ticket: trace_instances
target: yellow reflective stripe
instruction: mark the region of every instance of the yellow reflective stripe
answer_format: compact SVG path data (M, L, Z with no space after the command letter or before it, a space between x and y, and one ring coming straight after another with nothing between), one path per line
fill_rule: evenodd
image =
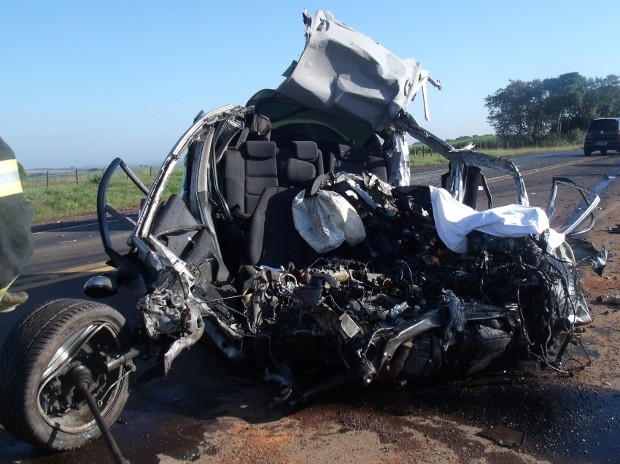
M20 193L22 193L22 188L21 184L18 179L18 181L5 184L4 183L0 185L0 197L3 197Z
M0 161L0 174L14 172L18 173L18 165L16 160L14 159L10 159L6 160Z
M21 193L22 193L22 188L19 176L18 165L15 159L0 161L0 197Z
M1 289L0 290L0 296L7 292L9 288L13 282L10 283L5 287Z

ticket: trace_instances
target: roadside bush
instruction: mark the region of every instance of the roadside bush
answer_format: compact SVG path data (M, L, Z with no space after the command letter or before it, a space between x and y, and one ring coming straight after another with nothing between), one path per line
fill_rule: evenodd
M26 171L22 164L18 162L18 171L21 183L23 184L26 181L27 175Z

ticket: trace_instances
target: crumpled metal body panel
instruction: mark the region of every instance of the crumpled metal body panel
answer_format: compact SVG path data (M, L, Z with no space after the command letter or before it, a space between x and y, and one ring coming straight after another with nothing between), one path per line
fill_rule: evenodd
M306 45L300 59L285 73L286 79L278 88L280 92L309 107L337 114L356 117L368 121L376 131L386 127L399 111L406 109L419 90L423 90L423 96L426 104L426 85L428 81L439 87L438 83L429 78L428 72L415 59L401 59L367 36L343 24L327 11L318 11L311 19L307 15L306 28Z
M406 191L397 197L371 176L344 175L324 184L319 191L356 191L356 200L348 199L358 212L368 235L364 249L353 250L357 257L342 258L340 252L317 260L310 268L254 268L246 283L246 293L228 301L210 299L209 292L220 284L213 282L202 288L190 267L179 273L182 261L166 264L154 289L139 302L150 338L172 337L174 341L163 358L167 372L173 359L202 335L206 324L207 334L224 355L235 361L250 358L263 367L264 375L281 385L279 400L294 404L342 383L390 383L396 381L415 381L442 371L459 375L475 373L510 352L524 351L559 369L548 357L561 332L572 331L573 325L588 322L589 314L579 287L576 265L564 251L547 252L547 236L497 237L478 232L472 236L466 254L452 252L443 244L433 225L432 218L413 194Z
M251 124L265 100L257 98L256 106L227 106L198 116L167 155L150 189L140 186L146 197L136 222L129 240L130 252L122 256L112 248L108 226L100 226L105 248L119 270L119 284L139 275L147 291L138 304L147 337L160 345L166 372L176 356L204 335L234 364L250 360L264 378L281 387L273 403L295 404L321 392L347 383L400 385L443 373L466 376L514 354L535 358L551 368L562 371L562 355L572 338L574 327L591 321L580 285L576 262L569 245L550 246L549 229L506 237L473 230L457 253L443 243L436 226L439 212L432 205L429 186L410 186L404 138L410 134L444 156L450 163L443 188L458 203L470 202L472 189L488 191L481 169L493 169L511 177L515 188L515 206L530 206L523 178L511 161L466 149L458 150L421 127L404 109L429 76L416 64L399 63L383 49L364 40L355 44L373 48L368 63L387 84L394 77L396 93L381 99L385 89L373 79L367 84L377 92L351 92L360 76L336 87L341 94L323 82L321 90L299 85L298 73L317 62L304 55L280 90L297 99L292 105L270 92L266 98L279 118L269 134L279 132L281 147L296 141L299 134L324 134L325 138L304 140L318 144L342 142L349 133L379 145L371 155L385 163L391 185L370 172L329 174L315 189L296 186L302 197L337 196L348 204L342 211L354 211L365 233L318 250L309 266L286 262L273 269L248 261L244 248L253 218L240 213L226 200L222 186L227 156L241 156L239 148L249 136L265 138L268 134L250 134ZM308 49L315 55L320 49L311 44L325 32L328 24L342 33L340 43L352 32L325 12L308 21L309 35ZM101 184L98 204L100 224L123 215L106 204L105 190L113 172L107 170ZM177 163L185 156L183 187L174 202L163 195ZM580 190L588 202L587 213L576 218L563 232L576 231L599 201L596 195ZM179 223L162 221L164 208L180 207ZM318 105L306 99L321 92L328 92ZM328 60L346 55L326 56L320 71L329 71ZM110 167L128 169L119 159ZM553 216L553 194L546 215ZM365 57L350 47L356 61ZM348 117L355 128L347 132ZM279 182L270 189L286 188ZM408 172L394 175L403 166Z

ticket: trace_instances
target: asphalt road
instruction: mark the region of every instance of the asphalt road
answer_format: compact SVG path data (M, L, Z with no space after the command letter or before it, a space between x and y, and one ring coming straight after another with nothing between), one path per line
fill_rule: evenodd
M61 222L33 227L35 245L33 255L22 273L12 287L13 291L24 290L29 294L29 301L15 311L0 316L0 340L4 341L10 329L27 309L56 298L86 298L82 291L83 285L90 277L113 269L106 264L108 258L103 249L95 217L86 219L72 222ZM109 299L105 302L119 308L129 308L127 295L122 294ZM120 227L112 228L119 239L127 234Z
M178 358L168 379L150 382L133 392L120 422L112 428L121 448L132 462L185 462L199 460L203 462L218 462L216 447L205 438L205 434L216 437L229 432L217 425L217 419L225 416L240 420L246 424L276 426L286 420L285 414L266 407L273 392L266 386L229 367L205 346L198 345ZM4 342L11 327L27 309L53 298L85 298L81 290L87 278L107 270L95 220L35 227L35 252L15 287L28 291L30 298L28 303L13 313L0 316L0 342ZM298 413L299 423L307 423L336 414L353 414L346 407L362 408L378 421L385 412L381 407L368 407L368 401L394 409L394 402L406 401L408 406L399 413L427 416L432 421L439 412L428 404L446 402L445 406L438 406L445 421L461 422L464 410L475 409L476 403L488 413L489 397L502 402L501 391L517 394L523 383L536 382L535 378L521 372L518 378L513 377L491 380L491 384L502 384L497 393L491 392L466 405L459 404L454 389L469 388L470 393L484 387L456 385L405 398L400 394L383 395L379 398L335 395L335 403L325 402ZM585 158L581 152L572 152L518 157L513 160L524 176L531 204L545 209L553 176L567 177L588 188L593 188L613 181L620 171L616 156L597 156ZM48 456L15 439L0 428L0 462L57 463L104 463L112 461L101 438L73 452ZM103 301L124 313L129 320L134 320L136 295L122 293ZM511 179L489 173L488 181L496 199L510 198L514 191ZM439 176L446 171L445 167L424 169L413 173L412 183L439 185ZM574 195L560 202L559 208L572 209L578 205ZM541 436L533 438L544 457L550 454ZM556 441L566 439L567 443L560 446L570 453L570 437L556 437ZM313 432L311 427L305 429L311 441ZM486 462L503 462L501 456ZM374 457L363 456L371 463ZM616 436L619 429L609 435Z

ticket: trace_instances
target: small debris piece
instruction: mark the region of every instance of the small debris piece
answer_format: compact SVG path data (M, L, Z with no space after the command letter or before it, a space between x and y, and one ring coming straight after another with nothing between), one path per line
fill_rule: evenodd
M620 305L620 292L616 292L611 294L600 297L600 301L605 304L616 305Z
M516 447L522 448L524 444L526 433L517 431L501 425L492 427L480 431L475 435L486 438L501 446L513 448Z

